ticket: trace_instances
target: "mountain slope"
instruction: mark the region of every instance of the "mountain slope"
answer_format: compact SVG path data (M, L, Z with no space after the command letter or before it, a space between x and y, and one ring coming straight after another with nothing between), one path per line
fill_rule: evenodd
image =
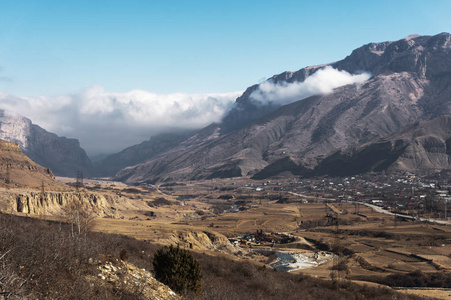
M357 174L372 171L380 171L384 170L393 171L428 172L451 168L451 116L447 115L425 122L419 122L409 127L403 131L378 141L353 148L337 152L323 160L309 175L321 175L326 174L334 176L344 176Z
M353 73L366 71L372 74L371 78L362 84L351 84L336 88L331 94L314 96L281 107L272 103L261 105L250 97L259 86L250 87L237 101L236 106L220 125L211 125L208 139L199 139L197 144L193 143L188 147L183 143L143 163L121 170L115 178L132 183L238 176L255 176L260 178L266 174L275 175L286 170L292 170L296 173L302 170L314 170L323 159L342 149L368 143L393 134L418 121L431 119L451 113L451 34L444 33L434 36L411 36L395 42L371 43L353 51L351 55L341 61L329 65L337 69ZM274 76L271 81L280 83L301 82L319 70L323 66L316 66Z
M284 83L303 82L307 78L325 66L330 66L336 69L343 70L353 74L365 71L370 73L375 76L383 73L412 72L431 75L435 75L440 72L440 68L450 70L449 59L445 59L449 52L445 51L449 45L449 34L443 33L432 37L424 37L415 35L409 36L404 39L394 42L370 43L352 51L351 55L340 61L333 63L307 67L294 72L286 72L276 75L267 80L276 83ZM275 103L271 103L264 105L257 105L251 98L252 93L257 89L259 85L253 85L247 89L236 101L236 105L228 115L224 118L222 126L225 131L229 132L247 125L280 107ZM424 47L434 51L433 57L429 55L429 51L424 51ZM444 57L444 65L440 65ZM432 68L426 68L429 64ZM440 48L444 48L442 52Z
M40 188L43 183L46 188L49 187L52 189L67 189L67 186L56 180L54 176L50 170L37 164L28 158L21 150L17 144L6 141L0 139L0 165L1 169L0 178L0 186L5 187L25 187Z
M62 176L74 177L78 171L82 171L84 175L88 177L92 174L92 165L84 150L80 146L79 141L75 139L70 139L63 137L59 137L55 134L51 133L32 123L29 119L11 112L0 110L0 138L12 142L17 143L26 155L35 162L51 170L55 175Z
M94 163L93 166L95 170L95 175L101 177L110 177L115 175L120 170L128 166L131 166L147 160L162 152L174 147L179 143L184 140L192 134L192 132L185 132L181 133L163 133L153 137L151 137L149 141L145 141L140 144L129 147L116 154L111 155L100 161Z

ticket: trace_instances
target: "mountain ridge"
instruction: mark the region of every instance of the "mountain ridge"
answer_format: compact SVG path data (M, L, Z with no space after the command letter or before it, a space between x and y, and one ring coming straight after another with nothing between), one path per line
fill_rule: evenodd
M241 176L253 176L268 167L280 168L277 162L290 160L299 169L314 170L325 158L341 149L371 142L395 133L416 122L428 120L451 113L450 88L448 84L451 80L451 35L446 32L433 36L411 36L397 41L367 44L355 50L343 60L326 65L351 74L358 72L368 72L373 75L366 82L338 87L328 94L312 96L284 106L262 105L261 109L250 97L259 85L250 86L238 99L235 107L223 120L222 124L212 124L216 133L187 147L184 141L168 151L140 164L119 171L115 178L134 184L159 181ZM274 76L269 80L282 83L301 82L325 66L321 65L302 69L295 72L285 72Z
M290 71L286 71L271 77L267 80L276 83L285 82L289 83L298 82L302 82L307 78L325 66L330 66L337 69L343 70L349 73L369 72L373 75L377 75L381 72L380 65L387 64L387 61L393 60L395 55L388 55L384 56L385 50L393 50L393 52L398 52L412 44L413 38L423 39L429 36L424 37L417 35L410 35L405 38L397 41L390 41L378 43L368 43L352 51L352 53L344 59L336 62L306 67L294 72ZM276 109L281 106L274 105L260 106L250 104L250 95L258 88L259 84L255 84L245 90L245 91L236 101L236 105L228 115L223 119L223 123L237 122L240 126L247 124L251 121L255 120ZM443 37L449 37L449 33L441 33L435 36L432 42ZM230 125L223 126L228 133ZM411 61L418 61L419 58L411 57ZM390 67L396 70L397 66L396 64ZM248 114L241 115L244 111ZM237 130L238 126L232 128ZM396 49L389 49L391 47ZM247 121L241 119L246 119Z

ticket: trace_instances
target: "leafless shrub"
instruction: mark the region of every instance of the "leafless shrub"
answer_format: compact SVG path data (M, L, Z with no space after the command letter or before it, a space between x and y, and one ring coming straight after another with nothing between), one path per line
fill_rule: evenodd
M148 206L151 207L161 206L168 205L172 205L172 203L168 200L162 197L159 197L152 201L147 201Z
M24 286L28 281L18 276L12 269L7 262L5 256L11 251L9 250L2 254L0 252L0 299L26 299L28 296Z
M71 224L71 233L72 237L78 236L78 238L85 237L87 233L91 228L93 224L93 220L97 214L96 207L90 205L89 201L83 200L83 194L79 194L74 196L70 202L64 207L64 211L69 223Z
M341 281L337 283L330 282L300 274L294 274L283 272L279 272L269 268L261 268L251 263L245 262L231 261L225 258L197 254L197 258L202 265L204 282L204 286L203 295L204 299L313 299L332 299L337 300L344 299L421 299L415 296L398 294L388 289L384 289L369 287L365 287L346 281Z

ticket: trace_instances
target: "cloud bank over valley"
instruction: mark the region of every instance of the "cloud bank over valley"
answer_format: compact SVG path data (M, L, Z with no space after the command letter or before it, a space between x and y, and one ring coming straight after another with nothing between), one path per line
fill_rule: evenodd
M95 85L76 94L67 96L27 98L0 93L0 100L1 108L12 111L31 119L33 123L59 135L79 139L82 147L86 149L89 155L94 155L102 153L111 153L119 151L126 147L139 143L158 133L173 130L201 128L213 122L219 122L225 113L229 111L237 97L241 95L242 91L227 93L188 94L184 93L158 94L142 90L134 90L124 93L114 93L106 92L103 87Z
M240 96L243 92L193 94L183 93L158 94L143 90L134 90L123 93L107 92L102 86L94 85L75 94L51 97L47 96L37 97L20 97L0 92L0 107L11 111L31 119L33 123L59 135L79 139L83 148L91 155L115 153L127 147L149 139L153 135L164 132L184 130L199 129L212 123L221 121L234 105L236 98ZM307 78L304 82L286 83L275 83L270 80L263 82L251 95L251 100L263 104L269 103L283 105L314 95L328 94L338 87L350 84L359 84L370 78L370 74L366 73L352 75L345 71L340 71L327 66Z

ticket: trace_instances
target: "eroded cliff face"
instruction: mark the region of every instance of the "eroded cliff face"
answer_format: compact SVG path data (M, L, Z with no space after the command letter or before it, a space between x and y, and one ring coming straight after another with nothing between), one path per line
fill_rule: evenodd
M7 212L13 212L37 215L63 215L75 204L93 216L108 217L121 217L114 206L128 201L125 198L115 195L81 192L82 193L70 192L47 192L43 193L39 192L28 191L26 192L5 192L7 201L1 208Z

